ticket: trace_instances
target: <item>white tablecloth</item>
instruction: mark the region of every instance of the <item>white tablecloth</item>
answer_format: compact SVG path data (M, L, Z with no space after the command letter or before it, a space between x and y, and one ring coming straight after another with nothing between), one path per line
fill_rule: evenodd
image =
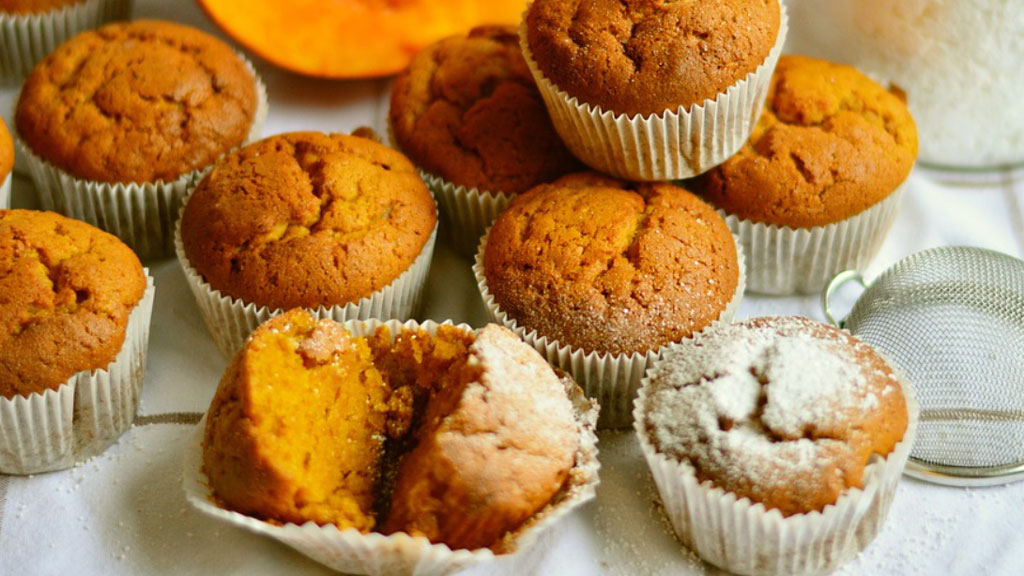
M149 261L157 288L146 380L137 424L104 454L71 470L32 477L0 477L0 575L279 574L325 574L329 571L286 547L201 516L186 503L181 487L181 457L198 415L206 409L226 363L209 338L176 260ZM469 575L500 574L717 574L678 544L656 504L656 492L631 432L601 433L601 483L597 499L548 532L530 550L465 573ZM946 488L904 479L883 532L869 548L839 573L851 575L900 574L955 574L1018 575L1024 573L1024 484L973 490ZM982 246L1021 257L1024 250L1024 172L1004 171L967 176L917 169L912 176L898 222L867 275L871 277L899 259L924 248L956 244ZM387 81L333 82L299 78L256 62L269 88L271 105L265 135L294 130L350 131L361 124L383 129L387 103ZM482 325L487 319L466 262L440 244L434 258L423 317ZM817 297L746 297L738 317L771 314L801 314L823 320ZM174 19L217 33L194 3L137 1L136 16ZM32 207L35 192L21 176L14 181L15 204ZM0 89L0 109L8 121L16 89Z

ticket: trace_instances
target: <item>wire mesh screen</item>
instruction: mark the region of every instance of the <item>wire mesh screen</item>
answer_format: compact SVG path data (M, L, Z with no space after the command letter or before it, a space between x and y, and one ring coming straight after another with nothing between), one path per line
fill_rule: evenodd
M918 253L891 267L865 291L845 321L846 328L887 355L903 369L916 387L922 417L911 457L923 462L965 470L1024 465L1024 262L1003 254L978 248L948 247Z

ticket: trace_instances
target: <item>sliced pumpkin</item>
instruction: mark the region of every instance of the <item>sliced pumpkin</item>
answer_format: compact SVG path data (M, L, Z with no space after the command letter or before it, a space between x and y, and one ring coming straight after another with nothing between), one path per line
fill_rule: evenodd
M413 54L425 46L447 36L463 33L480 24L518 22L525 7L525 0L288 0L197 0L209 17L231 37L257 55L271 63L296 73L323 78L361 78L385 76L399 72L407 65Z

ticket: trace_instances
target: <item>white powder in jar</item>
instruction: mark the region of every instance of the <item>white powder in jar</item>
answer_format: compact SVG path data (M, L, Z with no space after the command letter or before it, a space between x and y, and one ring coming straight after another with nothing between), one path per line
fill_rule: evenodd
M907 91L908 103L918 126L921 161L949 167L980 168L1024 163L1024 13L1020 2L1004 0L789 0L790 27L786 50L853 65L878 80L895 84Z

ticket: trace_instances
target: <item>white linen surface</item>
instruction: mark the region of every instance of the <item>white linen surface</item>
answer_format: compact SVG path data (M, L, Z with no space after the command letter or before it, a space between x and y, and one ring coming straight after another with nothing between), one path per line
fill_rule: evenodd
M330 571L286 547L202 516L186 503L181 486L182 451L192 435L190 426L177 421L193 421L206 409L226 364L207 333L178 264L174 259L149 262L157 287L147 372L138 422L119 442L102 455L71 470L32 477L0 477L0 575L85 574L326 574ZM530 550L464 574L718 574L679 545L657 506L654 486L631 432L606 432L601 435L602 480L597 499L545 534ZM865 552L838 573L849 575L888 574L1020 574L1024 561L1024 484L971 490L940 487L904 478L883 532ZM918 168L912 176L896 226L866 275L871 278L899 259L926 247L959 244L987 247L1021 257L1024 250L1024 172L1011 170L978 174L939 173ZM270 111L264 135L301 129L348 132L367 124L384 133L388 82L327 82L297 77L256 62L270 92ZM482 325L487 318L471 276L470 264L438 242L422 317ZM824 320L817 297L762 297L747 295L737 318L769 314L800 314ZM219 34L194 3L138 1L135 17L158 17L185 22ZM16 177L13 190L15 206L33 206L34 192L25 177ZM9 122L17 87L0 88L0 110Z

